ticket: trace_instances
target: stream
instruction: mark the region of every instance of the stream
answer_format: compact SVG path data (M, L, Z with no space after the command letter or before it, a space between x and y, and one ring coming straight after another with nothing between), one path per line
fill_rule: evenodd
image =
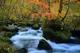
M13 43L13 44L16 48L18 50L22 48L26 48L24 49L28 50L27 53L80 53L80 44L75 44L69 43L71 44L67 43L69 44L65 43L59 43L51 42L50 40L46 40L43 36L43 32L41 28L40 28L37 30L35 30L30 27L26 27L26 28L19 30L15 35L10 38L10 39ZM45 50L40 50L37 48L39 44L40 40L44 40L46 42L51 46L52 50L47 50L43 49ZM73 37L73 39L74 39L74 38Z

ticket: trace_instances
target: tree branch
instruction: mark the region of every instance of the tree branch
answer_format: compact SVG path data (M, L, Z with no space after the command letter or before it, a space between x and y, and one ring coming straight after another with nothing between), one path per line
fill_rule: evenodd
M60 0L60 2L59 6L60 4L58 12L61 14L63 6L63 0Z
M68 5L67 3L68 7L67 10L62 20L60 21L63 22L67 15L69 10L70 0L68 0Z
M48 7L49 13L51 11L50 6L50 0L47 0L49 8Z

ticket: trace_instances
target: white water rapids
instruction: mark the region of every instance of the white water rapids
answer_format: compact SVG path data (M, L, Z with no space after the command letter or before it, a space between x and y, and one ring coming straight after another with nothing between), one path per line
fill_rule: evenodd
M24 48L28 49L28 53L80 53L80 44L70 44L62 43L58 44L54 42L49 41L51 40L46 40L46 39L42 37L43 32L41 28L40 28L37 30L31 29L33 28L23 28L26 30L19 30L18 34L15 35L10 38L10 39L13 43L14 46L18 49ZM40 40L43 39L52 47L53 51L39 50L37 48L38 45Z

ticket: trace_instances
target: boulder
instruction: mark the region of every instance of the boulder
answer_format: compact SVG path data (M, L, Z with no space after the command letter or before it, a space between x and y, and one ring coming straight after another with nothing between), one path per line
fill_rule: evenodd
M71 36L75 37L80 38L80 30L75 30L71 31L72 36L71 34Z
M39 50L52 50L52 47L44 40L40 40L38 47Z
M28 52L27 49L23 48L18 50L17 49L16 53L27 53Z

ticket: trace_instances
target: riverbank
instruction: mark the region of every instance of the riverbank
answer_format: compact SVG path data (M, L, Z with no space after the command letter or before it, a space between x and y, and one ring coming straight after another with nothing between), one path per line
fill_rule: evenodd
M4 53L5 51L9 53L14 53L16 51L14 45L13 47L10 43L10 39L9 38L15 34L17 31L18 33L18 29L19 30L22 28L23 30L24 27L20 27L22 26L18 27L16 25L16 27L13 25L8 25L10 26L5 26L5 29L3 26L4 30L3 28L0 32L0 41L1 45L0 43L0 49L1 53ZM61 43L65 42L66 44L67 40L69 40L70 34L71 36L70 32L66 31L62 31L58 30L60 31L55 31L49 28L43 28L43 37L44 37L48 40L50 40L54 42L57 42ZM11 29L11 27L12 27L12 28Z

